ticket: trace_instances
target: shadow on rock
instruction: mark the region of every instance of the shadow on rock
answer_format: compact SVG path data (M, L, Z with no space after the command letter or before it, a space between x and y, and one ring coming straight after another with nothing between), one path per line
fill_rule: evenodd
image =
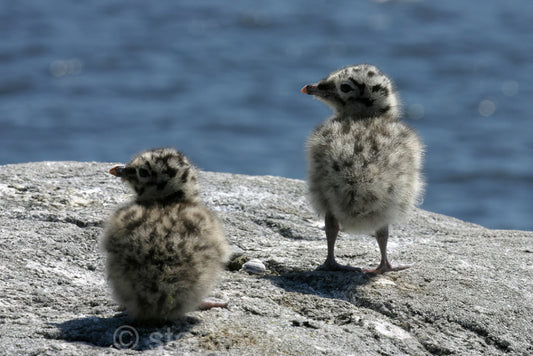
M272 261L267 261L268 268L275 274L262 277L271 280L273 284L289 292L294 292L306 294L313 294L323 297L345 299L346 292L348 289L352 290L371 281L376 275L372 273L352 272L341 271L339 272L312 270L306 270L294 268L292 269Z
M149 327L131 322L124 312L111 318L89 317L71 320L60 323L50 323L48 324L59 329L57 333L50 333L47 337L51 339L60 339L72 342L80 342L102 347L114 347L118 349L125 349L144 350L157 348L180 338L195 325L199 323L198 319L190 317L185 317L175 322L171 322L153 327Z

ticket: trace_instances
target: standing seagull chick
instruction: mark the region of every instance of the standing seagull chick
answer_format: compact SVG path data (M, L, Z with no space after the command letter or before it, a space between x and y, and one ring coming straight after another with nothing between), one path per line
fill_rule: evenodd
M325 225L328 247L327 259L320 268L328 270L361 270L355 267L340 265L335 261L334 248L340 224L348 231L361 232L375 232L381 254L381 262L377 268L365 271L380 273L404 269L410 266L400 265L392 266L387 258L388 225L404 217L419 201L423 188L421 173L423 146L416 133L398 121L400 113L398 98L390 80L374 66L362 64L337 70L316 84L306 85L301 91L306 94L313 95L334 109L334 115L317 127L307 140L307 152L309 167L308 180L311 202L316 211L325 218Z
M155 323L174 320L199 307L225 306L223 303L201 303L212 289L229 256L229 248L220 223L200 201L196 171L185 156L176 150L165 148L146 151L138 155L128 165L111 168L110 173L121 178L133 188L137 195L135 200L118 209L109 219L102 241L102 247L107 254L107 276L117 301L126 308L131 317L137 321Z

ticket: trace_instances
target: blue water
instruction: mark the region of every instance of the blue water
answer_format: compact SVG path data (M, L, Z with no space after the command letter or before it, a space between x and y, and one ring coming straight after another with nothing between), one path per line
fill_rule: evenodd
M316 81L340 66L364 62L375 64L394 79L401 95L407 123L417 129L427 146L425 169L428 185L423 208L475 222L488 227L533 230L533 0L436 1L320 1L222 1L170 0L145 1L117 0L95 1L3 1L0 5L0 164L47 160L126 161L140 149L171 145L185 152L202 170L306 178L304 142L311 129L331 113L325 105L298 92L303 85Z

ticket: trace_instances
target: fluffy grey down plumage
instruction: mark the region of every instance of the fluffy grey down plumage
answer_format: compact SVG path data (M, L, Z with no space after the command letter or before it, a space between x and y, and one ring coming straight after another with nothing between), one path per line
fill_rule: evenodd
M334 115L318 126L311 134L307 141L308 179L310 198L313 208L325 218L328 243L328 258L321 268L334 270L343 269L361 269L339 265L334 258L334 246L340 224L346 231L361 232L375 232L381 251L382 259L378 268L371 271L379 273L406 268L406 266L391 267L386 255L386 247L389 225L404 218L420 200L423 189L423 181L421 175L423 148L421 141L415 132L399 121L400 107L396 92L390 80L375 66L363 64L340 69L332 73L326 78L315 84L305 86L301 92L313 95L333 108Z
M196 171L185 156L176 150L166 148L147 151L138 155L127 165L113 168L110 172L126 181L136 191L136 198L118 209L108 220L101 244L107 256L107 277L117 302L123 306L134 320L144 322L155 322L172 321L199 307L203 299L212 289L229 256L229 249L220 221L200 202Z

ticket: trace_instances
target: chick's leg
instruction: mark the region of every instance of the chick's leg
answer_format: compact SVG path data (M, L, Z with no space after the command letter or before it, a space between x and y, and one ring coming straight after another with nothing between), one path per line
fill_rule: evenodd
M327 247L328 249L326 261L321 265L317 268L318 270L337 271L361 271L361 269L357 267L353 267L348 265L342 265L336 262L334 254L334 250L335 244L339 230L339 225L337 220L332 214L328 212L325 217L325 226L327 241Z
M388 225L376 231L376 237L380 249L381 257L381 261L378 267L374 269L366 269L363 271L367 272L376 273L380 274L391 271L397 271L409 268L412 265L393 265L388 261L387 254L387 244L389 233Z
M199 309L202 310L207 310L213 308L224 308L228 306L228 302L215 298L210 298L208 297L200 304Z

